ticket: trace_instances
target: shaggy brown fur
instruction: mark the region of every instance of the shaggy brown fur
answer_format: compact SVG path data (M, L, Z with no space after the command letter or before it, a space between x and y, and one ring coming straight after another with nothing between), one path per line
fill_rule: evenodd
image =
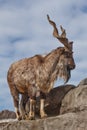
M29 115L30 119L34 118L35 114L34 112L35 106L35 100L36 94L39 90L40 91L42 96L41 99L41 112L40 110L41 117L47 116L46 115L44 111L44 93L48 93L53 87L55 81L59 76L59 78L63 78L65 81L66 82L69 80L70 76L70 70L74 69L75 67L74 59L73 58L72 47L68 41L67 41L69 45L66 46L65 41L64 44L65 47L60 47L54 50L53 50L48 54L46 56L36 55L34 57L28 58L23 59L12 64L8 71L7 78L7 79L11 93L13 97L14 103L14 105L16 109L16 115L18 119L20 119L19 104L19 94L28 94L28 95L30 98L30 111ZM49 16L48 18L49 22L53 22L54 21L50 21ZM62 34L63 34L65 30L62 30ZM64 41L66 38L67 37L63 37ZM58 39L60 38L58 37L57 37ZM61 36L62 38L62 35Z

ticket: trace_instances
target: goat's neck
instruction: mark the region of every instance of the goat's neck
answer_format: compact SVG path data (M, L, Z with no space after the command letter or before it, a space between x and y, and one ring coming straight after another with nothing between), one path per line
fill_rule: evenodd
M36 74L39 74L39 78L35 79L37 80L37 84L42 91L44 92L48 92L53 88L54 82L57 78L58 74L58 63L60 55L61 55L60 50L59 48L58 48L54 50L44 57L44 61L41 65L39 69L39 73Z
M54 50L45 57L45 64L44 65L46 70L47 68L48 73L51 74L55 72L56 70L57 72L56 67L57 65L59 60L60 54L60 49L58 48Z

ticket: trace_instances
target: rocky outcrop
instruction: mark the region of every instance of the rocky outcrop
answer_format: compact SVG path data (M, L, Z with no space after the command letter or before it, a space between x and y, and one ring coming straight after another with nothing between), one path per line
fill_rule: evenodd
M1 130L87 130L87 119L86 115L84 118L84 114L86 114L87 116L87 112L85 113L86 112L83 112L79 113L70 113L59 116L52 117L45 119L39 119L38 121L38 119L34 121L20 121L10 122L5 125L2 124L2 128L4 128Z
M87 85L82 85L78 84L80 85L78 86L67 94L66 95L62 101L61 107L60 110L60 114L62 114L70 112L80 112L86 110L87 110Z
M84 79L80 82L78 86L81 85L87 85L87 78Z
M16 117L15 112L7 110L4 110L0 112L0 120L3 119L15 119Z
M46 104L45 110L47 111L49 117L45 119L37 119L32 121L26 120L18 121L10 122L12 121L5 123L1 123L0 128L1 128L0 130L14 130L18 129L23 130L87 130L87 82L86 84L87 79L81 81L77 87L76 87L72 85L61 86L58 88L56 88L49 93L49 95L47 95ZM37 113L38 115L38 111L37 109Z
M76 87L76 86L69 84L65 85L59 86L51 90L49 94L48 93L46 97L46 101L45 105L46 103L45 110L49 117L50 116L55 116L60 114L60 110L62 102L63 99L66 94L70 91ZM38 112L38 116L39 115L39 111L38 108L36 112Z

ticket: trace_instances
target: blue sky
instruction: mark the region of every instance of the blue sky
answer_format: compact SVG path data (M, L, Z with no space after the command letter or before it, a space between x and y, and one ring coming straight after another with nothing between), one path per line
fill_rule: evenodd
M49 52L59 46L63 45L55 39L52 35L53 28L48 23L46 15L49 14L52 20L56 21L57 27L62 24L64 28L65 28L67 33L67 37L71 40L74 41L74 45L73 49L74 53L74 57L76 64L76 68L71 73L71 78L68 83L76 85L78 85L81 80L87 77L87 57L86 59L87 53L87 1L85 0L77 0L79 1L73 0L52 0L0 0L0 72L0 90L1 88L0 95L0 111L5 109L14 110L12 97L11 97L7 82L7 72L11 63L12 63L18 60L26 57L30 57L36 54L45 54ZM57 81L55 85L56 86L63 84L63 81Z

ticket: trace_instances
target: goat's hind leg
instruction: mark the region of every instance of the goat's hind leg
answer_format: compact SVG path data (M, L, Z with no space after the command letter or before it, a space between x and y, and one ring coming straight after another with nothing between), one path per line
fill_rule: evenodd
M29 108L28 101L29 99L28 94L23 94L21 95L20 106L20 111L22 119L26 119L27 120L28 119L28 115L27 114L29 113ZM28 110L26 110L26 106L28 106L28 109L27 107Z
M17 119L20 120L22 119L21 116L19 109L19 97L17 98L13 97L14 104L16 116Z
M16 87L13 82L10 78L11 78L11 75L8 75L7 79L8 77L8 83L10 90L10 92L12 96L15 109L16 117L18 120L22 120L21 119L19 108L19 93L17 89L16 88Z

